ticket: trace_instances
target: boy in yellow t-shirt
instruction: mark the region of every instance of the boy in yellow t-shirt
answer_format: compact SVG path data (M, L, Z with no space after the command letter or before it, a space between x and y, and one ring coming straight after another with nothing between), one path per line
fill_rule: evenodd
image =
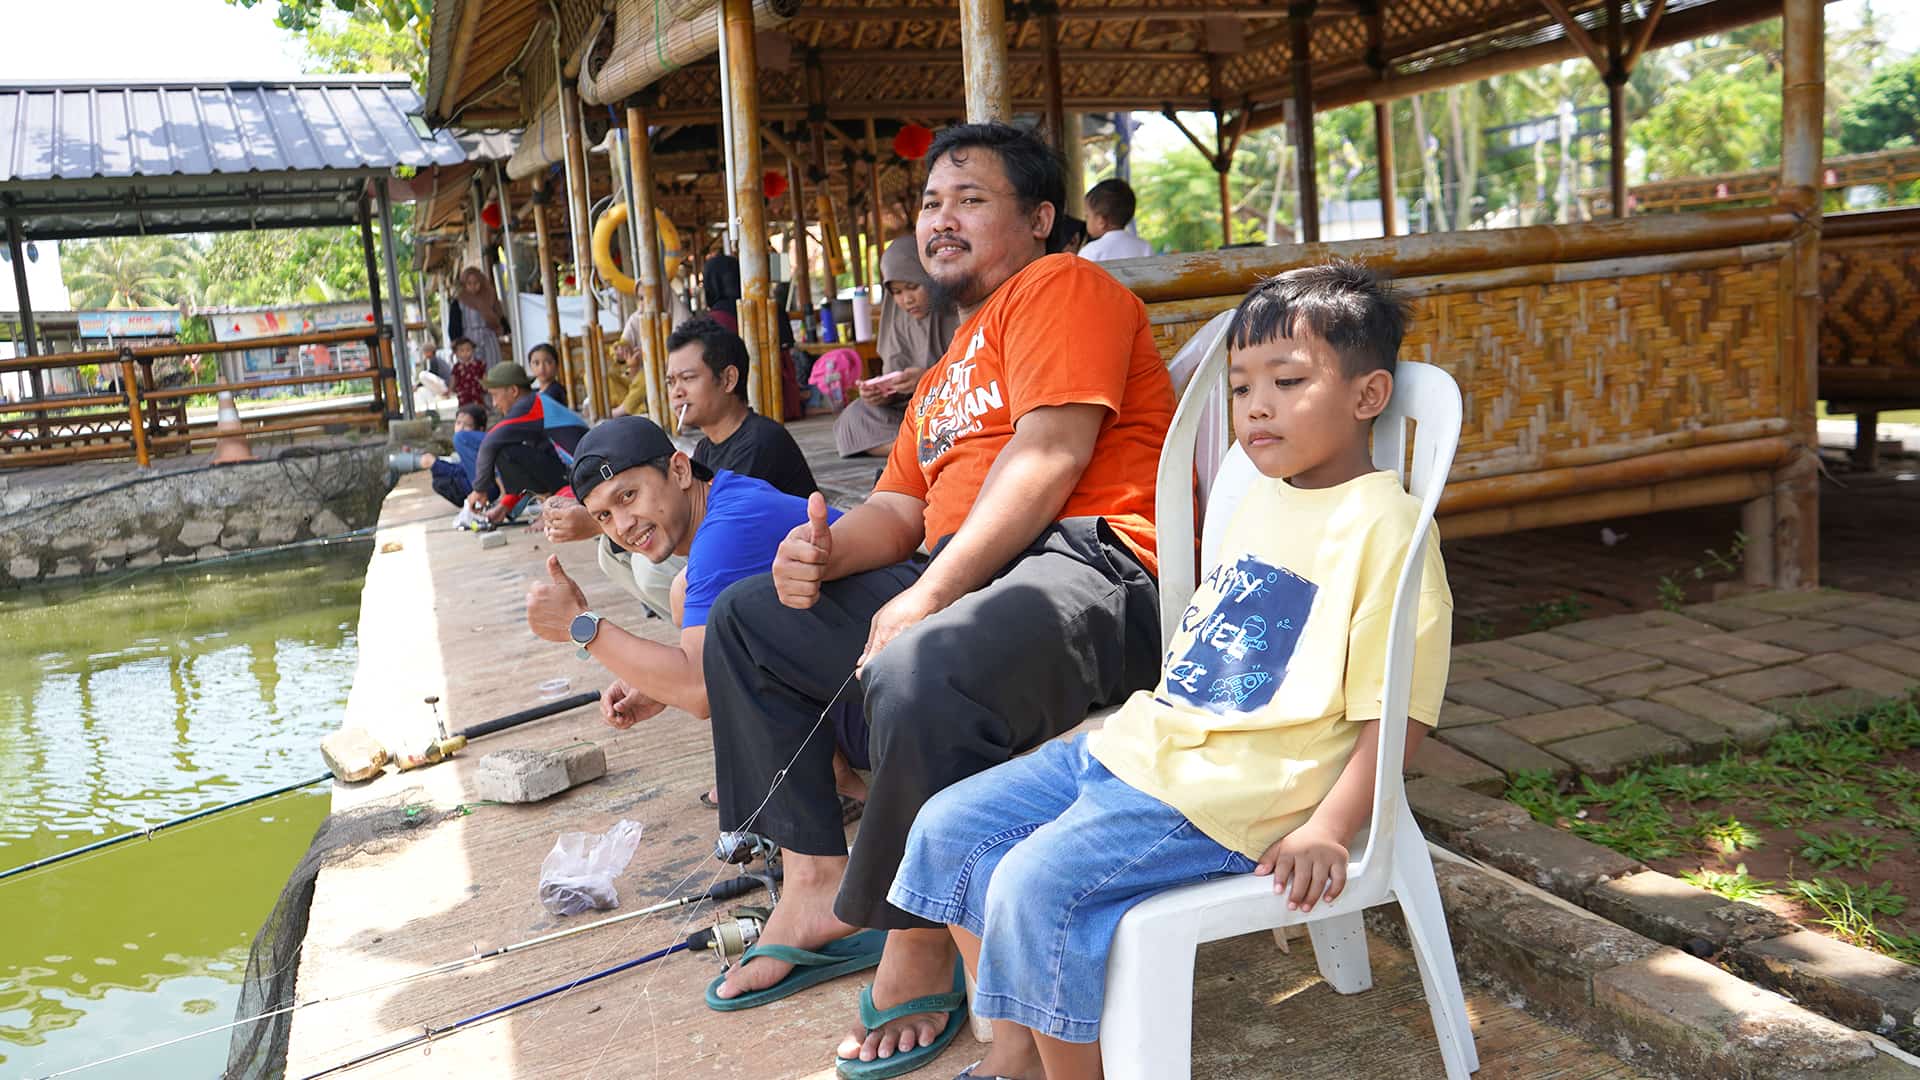
M1102 731L1043 748L945 789L919 813L888 900L907 911L949 925L977 985L976 1010L995 1022L989 1057L963 1074L976 1080L1097 1077L1106 962L1116 925L1129 907L1167 888L1234 873L1270 874L1292 908L1307 910L1343 891L1351 839L1370 817L1390 608L1420 507L1390 471L1375 471L1368 447L1372 423L1388 404L1407 311L1392 290L1359 265L1335 264L1293 271L1257 285L1240 303L1229 330L1232 416L1240 444L1259 471L1173 637L1157 689L1136 693ZM1405 750L1410 756L1438 717L1447 672L1452 604L1435 534L1428 533Z

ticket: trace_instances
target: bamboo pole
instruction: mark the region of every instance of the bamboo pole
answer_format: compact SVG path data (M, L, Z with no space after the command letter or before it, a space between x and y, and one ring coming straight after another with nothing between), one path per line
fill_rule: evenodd
M120 360L123 387L126 399L131 436L137 462L141 468L151 467L151 456L141 406L141 393L137 382L133 357L130 351L122 349Z
M1288 8L1291 47L1288 64L1292 80L1292 135L1296 150L1296 165L1300 234L1303 242L1314 243L1320 239L1317 185L1317 166L1314 139L1314 102L1311 55L1313 0L1291 3Z
M795 300L803 316L803 324L806 328L804 339L809 342L817 341L813 316L813 298L805 206L801 172L797 161L789 157L786 162L792 223L795 264L792 279Z
M959 0L960 25L967 122L1009 121L1012 111L1008 69L1004 0Z
M553 256L547 210L550 200L550 193L545 180L541 179L534 184L532 198L532 214L534 219L542 295L545 302L547 321L547 343L554 348L559 359L562 385L566 387L572 401L580 401L578 388L573 384L571 366L563 346L559 307L557 267Z
M1673 432L1633 439L1535 454L1503 453L1456 464L1450 473L1449 483L1526 473L1534 473L1601 464L1651 456L1663 452L1780 437L1789 433L1790 425L1783 418L1768 418Z
M9 254L15 286L15 293L26 357L32 358L39 352L35 319L27 273L20 220L17 216L9 216L7 221ZM32 397L39 398L46 396L42 375L36 368L29 375Z
M1059 43L1059 18L1050 12L1041 16L1038 28L1041 38L1043 90L1045 104L1044 115L1047 139L1063 156L1066 150L1066 115L1063 103L1063 84Z
M1630 121L1626 109L1626 86L1630 71L1625 54L1622 0L1608 0L1608 66L1602 70L1602 77L1608 89L1609 107L1609 183L1612 217L1623 219L1629 216L1629 198L1626 169L1628 125Z
M1820 311L1819 248L1821 221L1821 182L1824 91L1824 4L1818 0L1785 0L1783 7L1783 69L1781 206L1801 219L1793 238L1791 302L1782 358L1781 400L1795 426L1798 445L1794 460L1776 473L1773 491L1775 587L1812 588L1819 582L1817 396Z
M1546 225L1497 230L1480 230L1273 248L1187 253L1112 265L1112 275L1148 303L1241 295L1257 281L1287 268L1341 258L1359 260L1402 278L1417 275L1481 271L1491 267L1582 262L1610 258L1653 256L1766 243L1790 238L1800 219L1771 207L1565 225Z
M563 163L569 198L570 244L576 281L583 299L582 353L583 375L589 407L584 410L590 420L604 419L610 414L603 362L597 347L598 304L590 282L591 266L589 241L591 196L588 187L584 141L577 98L570 82L563 80L560 89L564 152Z
M759 185L762 171L760 102L757 81L758 68L752 0L721 0L728 64L723 76L729 88L730 107L733 112L732 139L734 174L730 177L739 224L739 257L742 275L743 296L738 305L738 321L750 354L750 393L761 413L778 422L782 417L780 358L769 306L770 287L765 202Z
M1372 106L1375 134L1383 237L1392 237L1398 232L1397 211L1397 179L1395 171L1391 101L1374 101ZM1385 60L1384 14L1378 2L1366 15L1368 39L1368 64L1375 78L1382 81L1389 76L1390 70Z
M1644 514L1732 503L1743 503L1767 495L1771 482L1769 472L1755 472L1726 475L1703 476L1644 486L1579 494L1469 513L1440 516L1438 523L1443 535L1452 540L1599 521Z
M1785 462L1795 450L1790 439L1777 436L1670 450L1596 464L1541 470L1450 483L1440 505L1441 513L1460 514L1586 493L1633 487L1642 487L1699 476L1771 469Z
M874 119L868 118L865 122L869 187L869 209L870 227L873 238L872 253L872 280L884 288L880 260L888 241L883 231L880 173L882 160Z
M670 431L664 381L665 351L670 325L664 293L667 287L662 270L657 221L658 213L645 101L637 96L627 100L626 115L629 149L628 167L637 251L638 300L641 319L641 375L645 380L649 414L664 429Z
M193 344L177 343L123 347L138 361L143 361L208 353L224 353L255 349L334 344L349 342L371 342L376 335L365 327L339 330L272 336L225 343L214 342ZM54 368L102 362L102 350L84 350L0 361L0 372L31 370L35 367Z

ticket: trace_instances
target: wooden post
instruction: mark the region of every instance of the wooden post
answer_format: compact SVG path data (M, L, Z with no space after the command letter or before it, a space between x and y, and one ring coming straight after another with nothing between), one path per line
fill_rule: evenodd
M821 236L821 259L822 301L831 305L837 295L837 273L845 261L840 246L839 216L832 200L826 148L827 96L825 70L817 52L809 52L806 62L806 91L808 103L808 130L811 158L807 177L813 186L816 206L815 216Z
M1063 92L1063 80L1058 42L1059 26L1058 16L1050 12L1040 17L1039 30L1041 36L1044 104L1044 119L1047 137L1058 152L1065 156L1067 134Z
M873 239L871 256L872 262L872 281L884 287L880 266L881 256L889 240L884 234L881 207L881 192L880 173L882 160L874 120L870 117L865 120L866 135L868 146L867 156L869 185L869 208L870 228Z
M8 242L24 345L27 357L37 356L40 352L37 343L37 330L31 302L20 223L18 217L8 217ZM38 400L46 395L41 371L37 368L28 372L33 396ZM869 120L869 131L873 124Z
M1795 459L1776 472L1773 502L1775 585L1780 588L1810 588L1818 585L1819 564L1817 388L1820 309L1819 253L1822 185L1822 132L1824 96L1824 4L1819 0L1785 0L1783 7L1783 73L1781 205L1801 217L1792 241L1789 328L1783 339L1780 397L1796 438Z
M637 247L637 273L642 332L641 337L642 376L648 385L646 393L650 415L664 430L670 430L664 382L665 351L670 325L664 293L668 286L663 277L656 219L658 214L652 170L650 140L644 102L639 96L627 101L626 115L630 201Z
M1292 84L1293 121L1292 134L1296 149L1297 184L1299 193L1298 210L1302 241L1310 243L1319 241L1316 157L1315 153L1311 56L1312 20L1316 4L1311 0L1289 4L1288 17L1291 34L1289 68Z
M1629 215L1626 166L1629 117L1626 111L1626 84L1630 73L1627 66L1622 22L1624 15L1621 5L1625 0L1608 0L1608 47L1609 67L1602 74L1608 89L1609 111L1609 184L1613 218L1624 219Z
M546 180L536 180L533 188L532 203L542 291L547 317L547 342L559 352L562 335L558 301L557 268L553 257L547 210L551 197ZM574 389L563 374L563 383L567 383L570 394ZM567 367L563 354L562 361L563 373Z
M1210 108L1215 119L1214 152L1210 155L1212 165L1217 174L1222 232L1222 248L1232 244L1232 202L1230 188L1231 152L1227 148L1226 118L1222 93L1222 58L1217 54L1208 54L1208 66L1210 93ZM1189 140L1206 155L1205 148L1192 133L1187 133ZM1177 119L1171 109L1163 109L1164 113L1178 125Z
M787 165L795 263L792 276L794 299L803 315L806 341L817 341L813 318L813 299L804 198L801 172L797 162L789 157Z
M847 195L845 207L849 220L848 244L850 248L853 283L857 289L866 289L869 283L868 274L871 248L876 238L864 227L863 216L855 210L859 188L859 174L855 164L862 156L852 148L843 148L843 159Z
M1012 114L1009 82L1004 0L959 0L960 27L967 121L976 123L989 121L1006 122Z
M1879 461L1878 410L1870 410L1862 407L1855 414L1855 439L1851 462L1857 470L1872 471L1878 468Z
M583 322L581 338L583 348L584 380L591 409L585 410L590 420L606 419L613 405L608 401L603 359L598 344L598 305L589 280L591 272L590 221L591 194L588 190L584 142L577 96L570 80L560 80L559 106L563 130L563 168L566 176L569 199L570 244L576 280L583 298Z
M402 417L412 420L415 411L412 392L413 370L405 333L404 296L400 286L391 203L385 178L375 180L376 201L381 229L383 262L391 305L388 322L393 338L392 346L395 362L392 368Z
M510 348L514 356L524 362L526 349L530 346L527 329L520 325L519 308L521 289L514 250L514 212L509 188L502 164L496 160L493 170L496 190L501 209L503 248L506 258L506 277L510 298L505 307L509 314L508 327ZM431 322L422 303L422 321Z
M1081 113L1070 112L1065 114L1066 134L1061 149L1064 159L1067 189L1066 212L1084 221L1086 217L1085 196L1087 186L1085 175L1085 148L1081 137L1083 126Z
M1379 174L1382 232L1383 237L1392 237L1398 232L1397 211L1397 178L1395 173L1391 99L1384 98L1373 103L1373 119L1376 136L1376 155ZM1368 43L1367 61L1377 81L1386 79L1389 73L1384 54L1384 16L1378 2L1367 13Z
M372 211L369 198L363 189L358 206L358 219L368 284L368 293L373 326L378 327L384 324L382 300L379 278L379 271L372 233ZM377 365L378 361L377 354L374 358Z
M757 81L758 66L752 0L722 0L722 14L727 46L727 69L721 74L727 84L733 116L732 145L735 172L731 179L740 229L738 251L744 292L738 306L738 321L749 352L750 366L749 391L761 413L779 422L782 418L780 358L769 306L770 285L765 205L760 186L762 170L760 102Z
M142 414L140 389L137 381L133 356L131 349L123 346L120 352L120 363L123 388L127 403L130 427L137 463L142 469L151 465L148 439Z

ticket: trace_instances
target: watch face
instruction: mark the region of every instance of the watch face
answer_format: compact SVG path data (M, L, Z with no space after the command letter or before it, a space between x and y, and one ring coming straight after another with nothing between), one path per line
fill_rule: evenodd
M599 619L589 613L582 613L574 618L570 625L570 638L577 643L584 644L592 640L595 635Z

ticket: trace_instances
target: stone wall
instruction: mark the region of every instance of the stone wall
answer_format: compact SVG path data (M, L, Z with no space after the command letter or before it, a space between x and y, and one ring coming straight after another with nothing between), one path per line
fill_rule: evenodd
M391 482L386 463L387 441L383 439L254 449L260 461L214 466L204 456L170 459L144 471L126 462L87 464L0 473L0 588L176 562L187 562L348 533L372 525Z

